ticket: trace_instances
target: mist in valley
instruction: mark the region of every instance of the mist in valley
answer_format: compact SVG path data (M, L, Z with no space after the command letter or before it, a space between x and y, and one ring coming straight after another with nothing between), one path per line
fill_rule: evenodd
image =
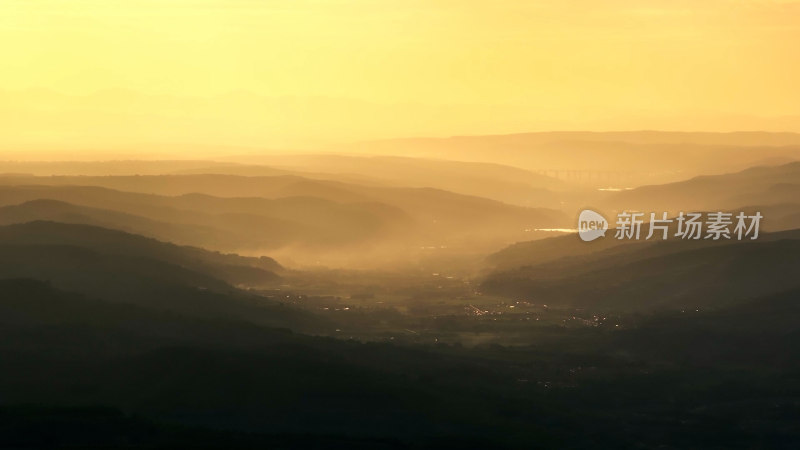
M687 6L664 2L407 2L403 3L199 1L172 2L0 2L0 37L11 44L0 60L0 430L1 448L283 448L402 449L433 448L794 449L800 447L800 139L796 48L800 10L794 1L717 2Z

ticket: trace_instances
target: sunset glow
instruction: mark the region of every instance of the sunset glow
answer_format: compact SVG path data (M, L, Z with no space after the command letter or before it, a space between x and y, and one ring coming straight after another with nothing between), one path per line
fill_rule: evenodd
M800 3L791 1L560 1L298 1L245 0L105 1L6 0L0 3L0 117L4 124L4 149L128 148L142 143L157 144L175 154L186 154L181 144L232 145L289 149L323 146L337 142L386 137L463 135L562 129L617 130L621 129L742 130L799 131L800 65L796 43L800 41ZM39 133L42 124L50 125L47 133Z

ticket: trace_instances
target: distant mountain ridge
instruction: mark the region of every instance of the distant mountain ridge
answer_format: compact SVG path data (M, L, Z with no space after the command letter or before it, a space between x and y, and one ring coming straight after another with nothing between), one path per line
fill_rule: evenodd
M0 178L0 207L17 205L34 200L50 199L85 207L135 215L150 221L137 220L132 231L163 238L174 236L184 243L228 251L267 252L288 246L297 247L304 251L332 251L346 247L364 249L375 248L384 243L413 249L431 245L442 246L466 245L487 248L495 242L530 236L529 229L563 227L567 221L563 213L555 209L521 207L484 198L459 194L439 189L363 186L294 177L244 177L225 175L175 175L171 176L97 177L68 177ZM102 225L120 223L120 217L96 211L76 212L90 217L90 223ZM62 212L35 211L28 205L28 218L57 219ZM170 224L165 228L151 221ZM178 230L188 231L183 236Z
M684 181L665 184L644 186L629 190L610 194L603 202L611 208L649 211L714 210L729 209L749 205L772 205L782 203L800 203L800 161L776 166L759 166L732 173L700 176Z
M716 174L739 170L771 160L780 162L800 159L800 134L756 132L709 133L643 131L633 132L549 132L441 138L417 138L368 141L342 146L342 150L371 154L421 156L508 164L534 171L546 171L568 180L622 187L671 182L703 174Z

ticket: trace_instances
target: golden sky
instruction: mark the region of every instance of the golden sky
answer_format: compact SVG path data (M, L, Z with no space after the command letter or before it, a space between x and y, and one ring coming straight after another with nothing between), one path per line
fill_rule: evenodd
M6 143L105 144L107 140L131 138L144 142L192 142L197 131L206 142L259 146L299 146L328 141L415 135L473 134L551 129L630 129L634 128L779 129L799 131L800 101L800 2L769 0L573 0L330 0L1 0L0 15L0 118L12 121L16 128L6 132Z

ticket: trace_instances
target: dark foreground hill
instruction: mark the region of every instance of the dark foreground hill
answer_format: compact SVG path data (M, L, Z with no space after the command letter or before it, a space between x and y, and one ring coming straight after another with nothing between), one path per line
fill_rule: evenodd
M691 448L797 448L800 389L797 384L798 292L793 291L711 315L652 316L627 329L593 329L565 333L555 341L519 348L494 347L469 349L450 346L403 346L308 337L238 321L189 318L175 313L95 300L32 280L0 280L0 356L4 363L0 376L0 446L7 448L75 447L126 448Z

